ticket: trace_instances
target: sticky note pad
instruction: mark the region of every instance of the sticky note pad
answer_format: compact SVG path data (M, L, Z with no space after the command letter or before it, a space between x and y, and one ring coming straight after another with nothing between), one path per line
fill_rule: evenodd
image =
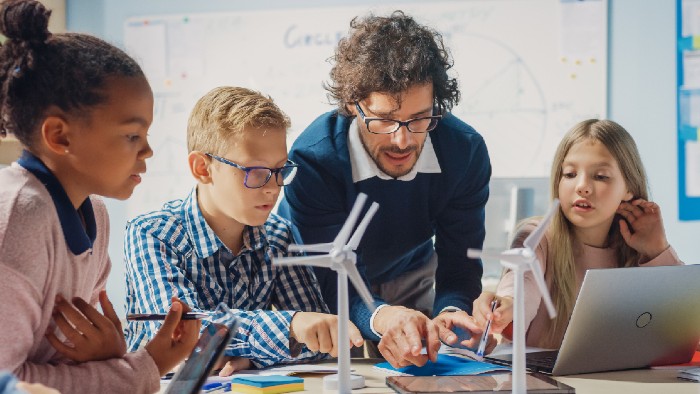
M241 377L232 379L231 384L231 391L247 394L274 394L300 391L304 390L303 378L278 375L271 375L265 376L261 375L257 376Z

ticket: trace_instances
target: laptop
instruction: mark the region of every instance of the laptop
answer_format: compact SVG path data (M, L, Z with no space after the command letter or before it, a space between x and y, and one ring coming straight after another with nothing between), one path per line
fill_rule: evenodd
M220 303L212 316L212 320L203 331L199 339L188 358L174 376L165 390L165 394L176 394L187 393L192 394L199 393L207 378L236 331L238 326L238 321L228 307Z
M640 267L589 270L586 274L559 351L526 353L527 368L534 372L541 372L556 375L566 375L639 368L653 366L685 363L690 361L700 340L700 265ZM511 354L485 358L492 362L507 365L511 364Z

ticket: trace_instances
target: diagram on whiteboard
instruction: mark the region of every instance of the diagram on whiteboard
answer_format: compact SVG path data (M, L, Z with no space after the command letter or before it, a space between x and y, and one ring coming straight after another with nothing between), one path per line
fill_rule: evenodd
M290 143L317 116L332 109L322 84L327 81L331 66L328 61L339 39L346 35L351 18L373 12L385 15L398 8L440 32L454 59L453 75L459 79L462 100L452 111L484 136L491 158L494 177L547 177L552 157L560 136L581 119L605 116L606 66L604 43L600 53L579 60L563 57L559 40L561 26L559 0L473 0L456 2L394 4L382 9L371 10L366 7L338 7L145 17L132 18L125 22L125 47L142 65L154 90L156 111L149 138L155 153L143 182L129 202L129 217L156 208L169 199L184 196L193 184L186 163L186 133L187 117L196 100L212 88L223 85L245 86L271 96L291 118Z

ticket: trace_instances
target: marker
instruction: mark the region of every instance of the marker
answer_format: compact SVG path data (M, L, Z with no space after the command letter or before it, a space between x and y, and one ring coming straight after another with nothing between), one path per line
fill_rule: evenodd
M136 321L151 321L164 320L167 314L127 314L127 320ZM208 318L210 315L209 313L197 312L188 312L181 315L181 320L195 320Z
M491 324L493 319L493 314L495 310L498 305L498 302L495 298L491 303L491 317L487 321L487 323L479 344L477 352L477 356L482 357L484 356Z

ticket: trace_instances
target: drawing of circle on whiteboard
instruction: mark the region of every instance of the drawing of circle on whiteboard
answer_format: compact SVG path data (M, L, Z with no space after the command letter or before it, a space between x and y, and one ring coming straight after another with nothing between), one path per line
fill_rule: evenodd
M548 114L544 91L525 61L510 47L495 39L477 35L467 34L460 37L460 47L453 50L456 71L462 97L458 106L452 110L454 114L475 128L484 138L487 144L493 168L493 176L502 177L531 176L542 176L548 174L553 149L545 145Z

